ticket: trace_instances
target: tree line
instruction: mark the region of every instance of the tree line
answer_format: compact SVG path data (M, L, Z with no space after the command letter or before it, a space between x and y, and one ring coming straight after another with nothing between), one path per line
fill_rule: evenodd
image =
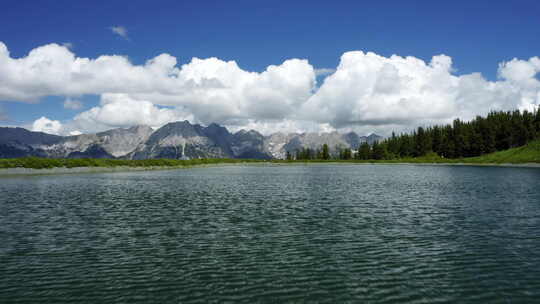
M452 124L431 126L426 128L419 127L411 133L404 133L397 135L393 132L390 137L380 142L375 142L371 145L365 142L360 145L356 151L346 148L335 147L337 152L330 154L328 145L324 144L320 149L301 148L294 155L287 151L287 159L307 160L314 159L326 160L333 159L347 160L351 159L368 160L373 159L377 160L416 157L421 157L433 152L441 157L448 158L455 158L472 157L525 145L529 142L540 137L540 109L533 112L527 111L492 111L485 117L478 116L470 121L466 122L456 118Z

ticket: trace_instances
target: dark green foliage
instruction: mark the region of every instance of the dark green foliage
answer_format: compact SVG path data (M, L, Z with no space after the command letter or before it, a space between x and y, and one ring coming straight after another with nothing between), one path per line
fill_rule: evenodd
M432 134L427 133L421 126L417 130L415 141L415 156L421 156L425 155L432 150L432 139L431 141Z
M386 140L386 145L388 156L388 157L392 158L396 158L400 153L400 144L394 132L392 132L392 134L390 138Z
M296 155L295 159L298 160L330 160L331 158L328 145L327 144L323 144L321 149L320 150L318 149L314 150L310 148L305 148L305 147L296 151Z
M261 162L261 160L241 159L199 159L185 160L163 159L131 160L105 159L91 159L87 158L73 159L59 159L28 157L23 157L25 158L0 159L0 168L30 168L39 169L61 167L71 168L80 167L165 167L178 167L209 164L232 163Z
M370 159L379 160L387 159L388 157L387 155L386 144L379 144L378 142L374 142L371 151L371 155Z
M362 160L366 160L370 159L371 153L371 148L370 146L366 141L359 146L358 152L356 156L356 159Z
M301 150L297 150L296 155L296 160L309 160L316 159L317 152L309 148L302 148Z
M28 157L25 158L0 159L0 169L9 168L32 168L37 169L61 167L73 168L74 167L138 167L161 168L177 168L201 165L224 164L261 163L294 163L294 160L281 160L233 159L201 159L185 160L163 159L135 160L91 159L57 159ZM457 163L482 164L519 163L540 163L540 140L534 140L523 146L489 154L477 157L449 159L441 157L434 152L429 153L421 157L407 157L396 159L372 159L375 157L379 158L387 152L384 144L375 144L373 151L370 146L366 144L361 145L356 159L352 160L330 160L333 161L340 161L350 163L363 163L367 162L380 163L444 163L448 164ZM327 162L319 158L310 160L301 160L298 162ZM386 157L390 157L388 152Z
M330 157L329 148L327 144L325 144L327 143L323 144L322 149L322 159L326 160L330 159Z
M396 158L421 157L433 152L444 158L454 158L473 157L517 147L523 146L540 136L540 109L534 113L516 110L511 112L491 112L485 117L478 116L470 122L464 122L456 118L451 125L424 128L420 127L411 134L403 134L399 136L394 135L379 144L386 148L386 158ZM372 152L372 159L376 154ZM379 152L376 157L380 157Z
M286 151L286 160L292 160L293 159L292 154L288 151Z
M345 149L340 149L339 159L342 160L348 160L352 159L352 152L350 148L343 148Z
M540 137L540 109L533 112L526 111L498 112L491 112L485 117L478 117L466 123L456 118L451 125L427 127L420 127L411 134L393 135L382 142L375 142L372 147L366 143L361 144L355 156L349 148L338 148L338 155L333 155L340 160L350 160L354 157L356 161L369 160L387 160L413 162L451 162L447 159L460 159L467 158L484 160L480 155L486 155L487 159L511 161L519 151L519 163L529 158L536 163L539 143L536 139ZM65 167L69 168L78 167L116 167L120 166L135 167L176 167L207 164L256 162L265 162L261 160L229 159L195 159L191 160L159 159L131 160L82 158L78 159L56 159L32 157L24 158L0 159L0 168L42 168ZM314 150L306 147L296 151L295 157L288 151L286 157L287 161L332 160L328 144L323 144L321 149ZM493 153L517 147L522 147L504 152ZM535 144L525 150L526 145L531 143Z
M414 144L413 139L410 135L406 134L405 134L395 139L398 143L399 148L399 152L398 156L401 157L412 157L414 152Z

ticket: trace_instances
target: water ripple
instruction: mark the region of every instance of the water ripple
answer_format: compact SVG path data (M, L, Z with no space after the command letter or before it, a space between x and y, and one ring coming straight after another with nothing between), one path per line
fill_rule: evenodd
M314 165L303 166L195 168L186 170L37 177L3 178L0 185L0 303L212 303L303 302L326 303L410 303L535 302L540 296L540 171L535 169L425 166L348 166Z

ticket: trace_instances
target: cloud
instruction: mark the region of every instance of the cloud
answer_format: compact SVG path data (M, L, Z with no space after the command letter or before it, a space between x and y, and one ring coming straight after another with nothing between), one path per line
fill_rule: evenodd
M75 48L74 47L73 43L69 42L65 42L61 44L63 45L61 46L63 46L71 50L71 49Z
M64 102L63 104L64 108L74 110L78 110L82 108L83 107L83 103L80 101L69 98L67 98Z
M336 69L315 69L306 59L289 59L278 65L269 65L262 73L241 69L235 61L224 61L217 58L194 58L180 65L176 58L168 54L161 54L140 65L133 64L125 57L116 55L87 58L78 57L67 48L56 44L51 44L38 47L22 58L12 58L6 46L0 42L0 100L30 102L36 102L43 97L53 95L66 97L67 107L71 107L73 99L88 94L101 95L100 106L77 114L73 119L64 122L60 132L67 133L73 131L87 132L134 124L147 124L156 127L171 121L187 119L193 122L205 124L216 122L235 129L243 127L271 131L326 130L333 129L366 131L373 130L386 134L394 130L399 132L418 125L449 122L456 117L468 119L491 110L532 109L540 105L540 81L536 78L540 70L540 60L537 56L526 60L514 59L499 64L497 81L488 81L479 73L456 75L450 56L436 55L428 62L412 56L404 57L396 55L385 57L369 52L355 51L343 53ZM328 74L318 85L317 75Z
M500 80L493 82L487 81L479 73L457 76L453 74L452 59L445 55L434 56L429 63L414 57L401 57L396 55L385 57L372 53L357 51L344 53L336 72L326 78L318 91L302 104L300 118L321 123L328 123L337 128L368 125L375 126L384 126L397 125L403 128L422 124L445 123L457 117L469 119L479 114L485 114L491 110L506 110L518 108L524 109L540 103L540 83L534 77L540 70L537 56L525 61L516 59L500 65L499 70Z
M58 135L62 129L62 125L59 121L55 120L51 120L43 116L35 121L34 122L32 126L32 130L35 131L41 132Z
M0 106L0 122L5 122L10 120L8 115L6 111Z
M335 69L327 68L317 68L319 69L315 69L315 72L316 76L323 76L331 74L335 72Z
M165 124L173 121L186 120L194 121L194 117L177 109L166 108L157 106L148 101L142 100L135 100L131 98L126 94L114 94L108 93L101 96L100 105L77 115L63 126L62 133L66 134L70 132L82 130L96 132L119 127L127 127L135 125L148 125L154 127L159 127Z
M223 61L216 58L194 59L178 68L176 58L167 54L162 54L141 65L132 65L127 58L120 56L101 56L95 59L75 57L67 48L52 43L32 50L26 57L15 59L10 57L5 44L0 44L0 100L35 101L42 97L52 95L77 96L88 94L120 93L131 95L133 99L148 100L156 104L188 107L203 119L224 119L230 117L248 117L255 112L264 116L275 117L287 112L310 96L315 83L313 67L305 60L294 59L288 60L277 66L269 66L263 73L250 72L240 69L235 61ZM255 103L270 110L261 111Z
M113 26L109 28L113 33L118 35L123 38L127 40L129 40L128 36L128 32L126 28L122 26Z
M242 121L238 124L230 124L226 126L230 131L235 132L242 129L249 130L253 129L265 135L273 134L278 132L286 134L292 132L302 133L309 132L321 133L322 132L332 132L337 130L328 123L320 124L312 121L306 121L286 119L278 120L263 120L247 119L249 120Z

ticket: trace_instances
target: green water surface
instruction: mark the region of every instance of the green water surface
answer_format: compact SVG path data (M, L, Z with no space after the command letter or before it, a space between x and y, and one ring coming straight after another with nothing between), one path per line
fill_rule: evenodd
M255 303L259 302L368 303L534 303L540 301L540 169L516 168L392 165L321 165L302 166L232 166L160 171L0 178L0 303Z

